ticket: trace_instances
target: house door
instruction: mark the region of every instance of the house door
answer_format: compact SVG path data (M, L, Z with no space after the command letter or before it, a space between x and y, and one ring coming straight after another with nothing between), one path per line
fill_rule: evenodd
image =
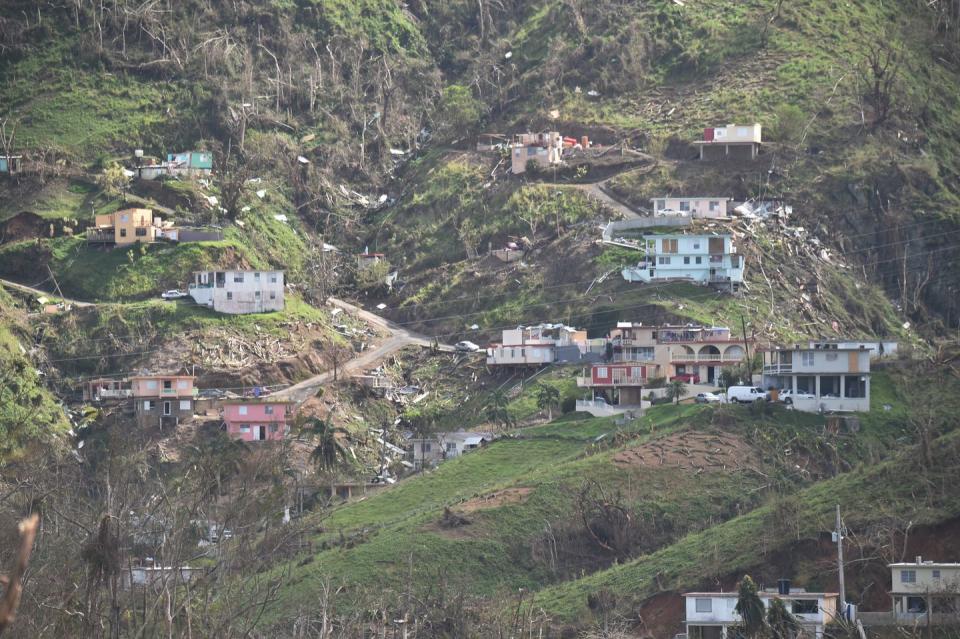
M171 402L169 401L164 401L163 406L163 415L166 416L170 416L172 413L171 406Z
M707 382L710 384L714 384L716 379L715 368L717 367L711 366L707 366Z
M266 432L266 426L260 425L262 426L257 426L257 441L263 441L267 439Z

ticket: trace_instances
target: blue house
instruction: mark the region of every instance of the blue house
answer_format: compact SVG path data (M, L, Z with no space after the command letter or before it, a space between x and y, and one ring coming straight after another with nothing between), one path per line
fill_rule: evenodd
M167 154L167 163L174 166L190 169L211 171L213 167L213 156L211 152L197 151L188 151L186 152L171 154Z
M21 162L22 156L0 156L0 173L13 174L19 172L21 167Z
M625 280L633 282L647 282L679 280L711 285L729 286L731 290L736 290L743 281L743 258L737 254L730 234L658 234L643 236L642 245L645 250L645 258L635 266L624 268L622 274Z

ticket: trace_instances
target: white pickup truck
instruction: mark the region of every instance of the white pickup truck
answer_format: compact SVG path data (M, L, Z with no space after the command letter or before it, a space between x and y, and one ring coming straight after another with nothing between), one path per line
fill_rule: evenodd
M790 405L794 404L794 399L816 399L815 395L803 392L794 392L789 389L783 389L779 391L779 400L785 404Z

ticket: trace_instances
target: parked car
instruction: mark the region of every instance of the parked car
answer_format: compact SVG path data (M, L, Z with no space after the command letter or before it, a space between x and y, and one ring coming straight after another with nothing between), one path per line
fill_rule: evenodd
M719 403L722 401L722 397L717 394L709 392L702 392L697 394L694 401L697 403L707 404L712 403Z
M454 345L455 350L459 352L476 352L480 350L480 347L476 344L472 342L468 341L460 341Z
M166 291L161 294L161 298L168 300L173 300L188 297L189 293L176 289Z
M803 392L794 392L789 389L781 389L779 392L779 400L785 404L792 405L795 398L800 399L816 399L816 396L812 394Z
M750 403L767 399L767 393L761 388L746 386L732 386L727 389L727 398L729 402L736 403Z
M686 373L682 374L676 375L670 378L669 381L674 381L678 380L693 384L700 384L700 378L698 374L692 374Z

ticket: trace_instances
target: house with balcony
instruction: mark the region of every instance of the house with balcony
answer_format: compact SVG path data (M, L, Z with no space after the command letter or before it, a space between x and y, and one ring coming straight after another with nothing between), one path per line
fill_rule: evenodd
M225 270L225 271L206 271L194 272L194 281L189 285L188 292L197 304L209 307L218 312L232 314L259 313L284 310L284 271Z
M520 326L515 329L502 330L502 342L491 344L487 349L487 364L493 366L532 366L536 367L554 363L575 362L590 358L599 359L602 354L602 348L591 348L591 341L587 339L586 330L579 329L561 324L544 323L532 326Z
M515 135L511 147L511 172L518 175L526 172L528 163L532 161L542 167L555 166L561 164L564 143L563 138L559 132L545 132L541 133L527 133Z
M918 556L914 562L894 563L888 565L891 571L891 587L890 594L893 604L893 618L897 625L927 625L960 624L960 563L946 563L927 561Z
M577 377L577 386L590 390L590 397L576 402L576 411L587 412L595 416L605 416L634 411L641 411L645 406L642 397L643 388L648 382L648 366L633 362L621 363L596 363L586 369L582 375Z
M854 347L841 347L837 342L814 342L790 347L777 347L763 352L763 388L790 389L796 396L791 400L795 409L811 412L868 412L870 408L870 374L871 352L865 345Z
M726 218L728 214L728 208L732 199L725 197L678 197L664 196L651 199L653 213L655 217L672 216L683 216L698 219L711 219Z
M84 402L101 402L113 400L122 400L132 397L132 392L129 381L125 379L113 378L98 378L85 381L82 385L82 398Z
M687 639L733 639L737 636L736 629L742 620L736 609L738 595L737 591L727 592L691 592L683 594L685 601L685 624ZM837 593L819 592L809 592L799 588L790 588L787 582L784 587L778 589L762 590L758 594L765 608L769 608L771 602L778 598L783 601L787 609L800 623L808 635L817 639L822 639L825 627L837 618L837 604L839 597Z
M294 405L288 401L266 398L243 398L226 400L221 403L223 420L227 434L232 438L244 441L276 441L284 439L289 432L289 425L293 415Z
M632 282L688 281L700 284L716 286L735 291L743 281L744 262L741 256L736 253L731 234L658 234L643 236L641 244L645 252L645 258L635 266L623 269L622 274L625 280Z
M719 161L740 159L745 160L755 159L759 153L762 143L762 132L760 124L756 123L751 125L739 125L731 124L721 127L709 127L704 129L702 140L695 141L694 145L698 147L700 160L710 160Z
M117 246L125 246L137 243L151 243L162 237L165 229L172 227L172 223L162 221L159 217L155 217L151 209L134 208L120 210L112 213L95 215L95 226L87 230L86 239L89 244L105 244Z
M173 375L137 375L129 377L130 395L135 403L135 413L140 427L174 427L183 421L192 419L194 415L194 403L198 390L194 387L195 376L183 374Z

